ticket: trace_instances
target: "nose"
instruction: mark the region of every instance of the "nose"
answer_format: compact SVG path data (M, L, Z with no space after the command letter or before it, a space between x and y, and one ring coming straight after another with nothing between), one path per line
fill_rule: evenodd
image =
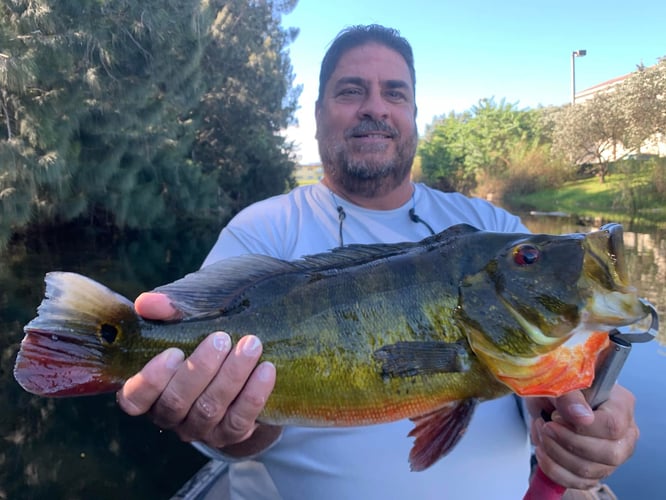
M366 94L366 96L361 103L357 112L360 119L370 119L380 121L386 120L389 115L389 108L385 99L382 97L380 92L376 91L371 91Z

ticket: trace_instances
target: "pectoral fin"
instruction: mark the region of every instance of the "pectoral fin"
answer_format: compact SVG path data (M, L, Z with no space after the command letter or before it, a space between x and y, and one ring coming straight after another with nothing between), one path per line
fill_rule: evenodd
M373 353L375 359L381 363L382 377L406 377L438 373L454 373L467 371L470 366L469 354L463 341L449 343L433 341L403 341L381 347Z
M450 403L431 413L411 419L415 424L414 429L408 435L415 438L409 458L411 471L422 471L429 467L446 454L456 445L466 430L468 426L475 408L478 402L475 398Z

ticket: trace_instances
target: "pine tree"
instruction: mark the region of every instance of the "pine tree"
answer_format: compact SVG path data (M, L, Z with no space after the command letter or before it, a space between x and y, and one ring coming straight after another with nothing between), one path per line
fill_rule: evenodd
M101 0L0 0L0 125L0 242L5 241L9 232L27 224L55 225L79 218L122 227L161 227L194 218L229 216L253 200L282 191L291 184L292 150L280 133L294 114L298 89L292 89L293 76L286 47L296 33L280 28L280 15L296 5L294 0L282 2L234 0L211 2L192 0L105 1Z
M205 66L216 70L206 75L207 91L197 114L202 117L193 154L194 158L203 164L206 172L215 175L220 191L219 208L222 215L233 214L253 201L283 192L294 184L292 176L294 162L291 153L292 148L280 133L290 122L296 109L301 88L293 88L293 74L286 47L297 36L297 31L281 29L279 22L281 14L289 11L297 2L283 2L276 6L272 2L260 1L231 0L215 2L218 12L211 31L212 41L205 54Z

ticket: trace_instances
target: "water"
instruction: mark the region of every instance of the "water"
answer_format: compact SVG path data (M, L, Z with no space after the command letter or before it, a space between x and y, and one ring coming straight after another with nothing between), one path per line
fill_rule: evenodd
M43 294L43 275L50 270L75 271L90 276L132 299L140 292L173 280L198 267L216 235L210 234L204 237L185 234L138 235L122 238L90 232L35 238L24 244L16 244L0 263L0 499L118 499L169 498L204 462L200 455L169 432L161 432L146 419L129 417L117 408L113 395L70 399L43 399L26 394L15 382L12 375L13 364L22 334L22 326L32 318ZM666 410L666 400L663 396L666 371L666 349L654 343L634 346L621 380L637 397L637 419L642 433L634 457L608 481L620 498L647 499L662 497L660 476L666 440L659 421ZM640 286L642 295L654 303L662 315L666 309L666 235L664 231L627 228L625 235L629 273ZM524 216L524 221L533 232L588 232L592 227L579 225L575 219Z
M620 499L645 500L664 498L662 483L663 461L666 456L666 437L661 420L666 410L666 347L666 314L666 230L653 228L637 228L625 227L624 240L627 257L626 262L629 275L643 297L647 298L658 310L662 322L658 342L634 346L620 376L620 382L636 395L636 419L641 432L639 441L633 457L613 474L607 481ZM586 232L594 228L580 223L576 218L548 217L523 215L522 219L531 231L551 233Z
M72 233L33 239L26 245L15 245L10 253L1 257L0 274L0 499L124 499L169 498L206 461L190 445L181 442L172 432L162 432L145 418L131 418L118 409L114 395L66 399L49 399L34 397L22 390L14 381L12 374L14 360L22 334L22 326L33 317L43 294L43 275L50 270L76 271L90 276L130 298L143 291L173 280L198 267L214 236L193 239L191 235L137 235L130 240L95 234Z

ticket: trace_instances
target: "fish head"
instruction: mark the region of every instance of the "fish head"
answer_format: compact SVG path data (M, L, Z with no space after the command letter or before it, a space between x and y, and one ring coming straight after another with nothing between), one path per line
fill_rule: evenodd
M467 329L468 339L472 348L495 376L521 395L557 395L591 385L596 360L608 343L607 331L614 327L633 324L651 313L639 298L635 287L629 285L625 262L622 227L618 224L609 224L597 231L585 234L539 235L492 234L485 246L489 259L478 271L469 273L461 280L459 314Z

